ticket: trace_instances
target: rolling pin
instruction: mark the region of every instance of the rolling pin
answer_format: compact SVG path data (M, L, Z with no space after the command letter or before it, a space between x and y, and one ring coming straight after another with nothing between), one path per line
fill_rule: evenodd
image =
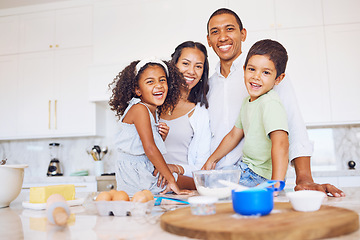
M46 208L47 210L47 218L49 222L55 225L64 226L66 225L70 215L70 209L65 199L62 195L58 194L52 194L47 200Z

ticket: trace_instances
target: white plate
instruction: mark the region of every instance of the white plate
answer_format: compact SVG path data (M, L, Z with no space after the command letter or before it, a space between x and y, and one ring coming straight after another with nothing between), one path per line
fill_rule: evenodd
M30 203L29 201L25 201L21 203L24 208L36 210L42 210L46 209L46 203ZM78 198L76 199L67 201L67 202L70 207L73 206L82 205L84 202L84 198Z

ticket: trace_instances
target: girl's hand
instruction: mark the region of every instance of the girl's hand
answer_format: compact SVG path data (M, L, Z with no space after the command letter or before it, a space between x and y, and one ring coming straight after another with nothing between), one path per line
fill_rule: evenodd
M215 169L216 165L216 162L214 162L208 159L201 169L202 170L211 170Z
M168 183L165 190L159 194L165 194L172 191L177 194L182 195L191 195L194 193L190 190L180 190L178 186L175 182L171 182L173 183Z
M178 175L182 175L183 173L182 167L180 165L172 164L167 164L168 167L171 173L177 173ZM159 173L159 175L157 184L158 188L161 184L161 187L164 187L167 182L163 175L158 171L155 169L153 173L154 177L155 176Z
M169 132L169 128L166 123L162 122L159 122L158 129L159 132L163 140L164 142Z

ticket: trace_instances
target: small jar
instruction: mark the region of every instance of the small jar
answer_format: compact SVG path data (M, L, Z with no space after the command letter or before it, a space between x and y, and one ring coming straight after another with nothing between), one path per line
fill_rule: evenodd
M194 215L211 215L216 213L216 208L215 203L219 200L215 197L205 196L198 196L194 197L190 197L188 200L189 204L190 202L191 213Z

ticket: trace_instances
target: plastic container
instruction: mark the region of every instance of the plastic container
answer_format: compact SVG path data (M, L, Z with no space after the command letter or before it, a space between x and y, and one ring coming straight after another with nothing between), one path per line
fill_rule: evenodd
M189 204L190 204L191 212L193 215L211 215L216 213L216 208L215 203L219 200L215 197L205 196L198 196L194 197L190 197L188 200Z
M117 216L142 216L151 213L153 207L155 202L155 199L144 203L127 201L99 201L95 202L98 212L99 216L108 216L112 215Z
M290 192L286 193L286 195L289 199L293 209L297 211L308 212L316 211L320 209L322 202L326 195L325 193L319 191L307 190L304 190L300 191Z
M274 206L274 191L280 191L284 188L285 184L283 181L278 181L280 184L280 188L250 188L247 190L240 191L232 190L232 202L234 211L242 215L257 215L262 216L270 214ZM274 182L275 184L277 181Z

